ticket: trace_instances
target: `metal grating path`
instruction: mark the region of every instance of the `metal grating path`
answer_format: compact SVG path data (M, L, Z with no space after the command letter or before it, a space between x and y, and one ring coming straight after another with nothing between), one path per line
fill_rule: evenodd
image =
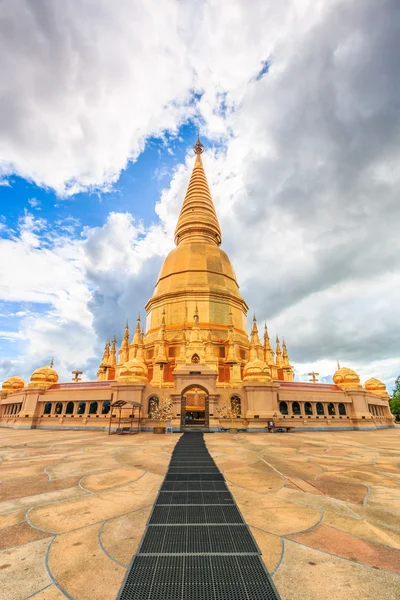
M184 433L176 445L172 455L168 471L158 495L137 553L133 558L118 595L118 600L279 600L279 596L260 556L260 552L250 531L244 521L224 480L208 451L201 433Z

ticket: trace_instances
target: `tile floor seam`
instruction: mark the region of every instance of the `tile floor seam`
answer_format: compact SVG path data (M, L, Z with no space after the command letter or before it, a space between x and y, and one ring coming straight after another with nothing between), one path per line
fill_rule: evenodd
M264 458L260 457L260 459L277 473L278 473L278 475L286 481L286 476L277 469L272 465L265 460Z
M41 593L48 588L54 584L55 583L51 582L49 584L39 590L24 598L24 600L28 600Z
M367 500L372 490L365 482L361 482L363 486L364 485L367 489L367 492L364 497L362 503L362 507L365 508L367 503Z
M126 570L128 566L123 564L116 559L110 554L108 552L105 548L102 541L101 536L104 527L109 521L110 520L105 520L99 529L97 536L100 548L108 558Z
M15 523L10 524L0 528L0 531L2 531L9 528L22 523L25 522L25 518ZM11 514L13 513L8 513Z
M97 525L104 522L104 520L100 520L77 528L61 532L48 532L50 531L40 529L34 525L29 522L28 524L32 527L39 530L44 532L56 537L68 534L74 532L78 531L87 527L91 527ZM111 517L107 520L112 520L142 510L153 504L147 504L136 509ZM31 508L36 508L35 506ZM33 509L28 509L31 510Z
M284 558L285 548L285 539L283 536L279 536L281 540L282 545L280 557L278 562L276 566L272 572L270 573L272 578L275 575L283 562Z
M307 532L312 530L322 523L323 523L324 513L323 509L320 509L320 517L318 521L318 522L303 530L301 530L291 533L283 534L283 536L296 535L298 534Z
M60 585L58 581L53 575L49 565L49 557L52 546L57 536L55 536L51 542L50 542L46 552L45 559L45 564L46 570L49 576L54 584L58 589L60 591L69 599L67 600L76 600L76 599L69 595L67 591Z
M142 477L148 473L152 474L154 474L148 471L144 471L140 476L135 479L129 481L124 483L113 486L108 488L104 488L100 490L96 491L92 491L80 485L80 481L85 477L92 475L93 474L87 474L81 477L81 478L78 482L78 486L83 490L88 492L91 495L96 495L103 492L107 492L111 490L117 489L122 487L130 485L136 482L142 478ZM92 473L95 474L99 474L97 473Z

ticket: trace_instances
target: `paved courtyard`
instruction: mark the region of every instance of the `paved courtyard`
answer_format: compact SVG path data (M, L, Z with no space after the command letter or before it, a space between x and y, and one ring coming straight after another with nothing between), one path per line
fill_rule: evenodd
M205 439L211 454L224 474L231 491L263 554L263 558L283 600L343 599L362 600L393 600L399 597L400 583L400 429L369 432L266 434L208 434ZM111 600L115 598L130 560L138 545L178 435L158 436L148 433L132 436L109 436L105 433L91 432L0 429L0 589L3 600L20 600L32 597L38 600L60 600L66 597L78 600L94 599Z

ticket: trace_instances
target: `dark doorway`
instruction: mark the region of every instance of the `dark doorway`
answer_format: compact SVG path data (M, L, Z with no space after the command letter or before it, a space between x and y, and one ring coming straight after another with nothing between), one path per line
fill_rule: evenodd
M209 429L209 400L207 391L199 386L194 385L184 390L181 399L181 429L183 430L189 428Z

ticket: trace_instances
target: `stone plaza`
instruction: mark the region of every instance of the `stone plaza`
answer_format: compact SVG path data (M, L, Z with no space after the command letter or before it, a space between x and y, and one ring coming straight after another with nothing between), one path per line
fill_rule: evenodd
M261 551L263 560L281 597L286 600L310 600L321 598L364 600L392 600L399 596L400 582L400 430L396 428L373 431L311 432L269 434L225 433L205 434L204 439ZM146 432L136 435L110 436L102 432L3 429L0 442L1 474L0 497L0 565L1 597L7 600L59 600L63 598L112 600L116 597L131 559L136 552L179 434L156 435Z

